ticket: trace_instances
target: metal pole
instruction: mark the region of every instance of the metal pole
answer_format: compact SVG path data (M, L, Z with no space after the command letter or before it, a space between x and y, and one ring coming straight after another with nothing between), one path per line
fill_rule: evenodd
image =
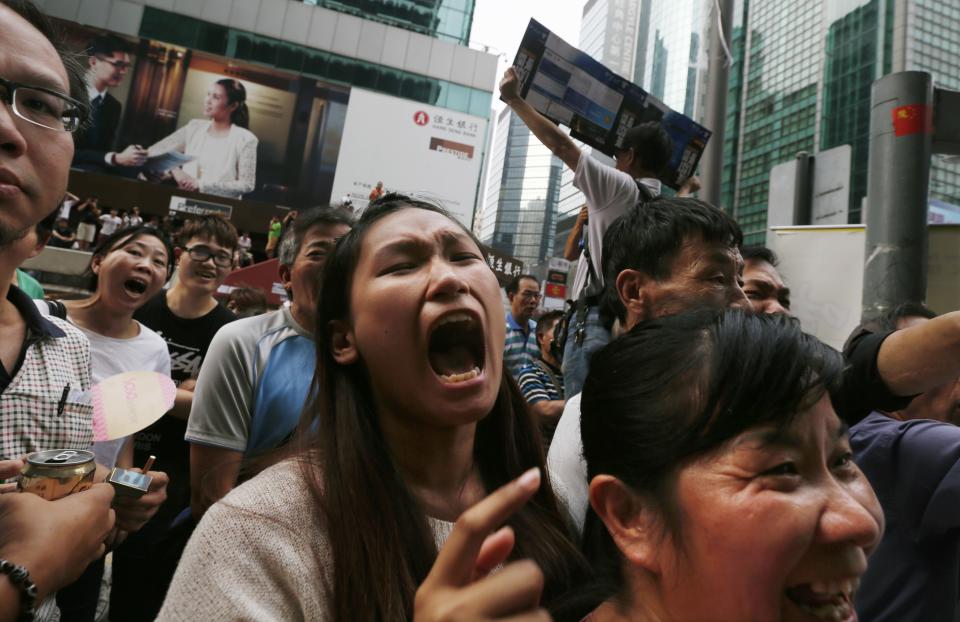
M911 71L891 74L877 80L872 86L865 257L862 305L862 321L874 320L901 302L923 302L926 296L928 187L932 148L933 85L930 73Z
M711 18L710 31L707 95L704 118L705 126L713 132L700 162L702 182L701 198L710 204L719 205L722 185L724 136L729 69L726 65L726 57L717 26L716 15ZM720 7L723 40L730 44L734 5L734 0L720 0L714 5Z
M813 159L808 152L802 151L796 155L796 170L793 203L793 225L811 225L813 209L813 176L814 172Z

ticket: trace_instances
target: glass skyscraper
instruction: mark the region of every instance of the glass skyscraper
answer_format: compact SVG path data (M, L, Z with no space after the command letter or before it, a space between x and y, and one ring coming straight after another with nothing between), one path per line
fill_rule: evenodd
M561 162L533 135L520 118L508 108L504 108L499 115L493 132L487 169L484 203L475 228L482 242L502 252L524 261L528 266L542 261L554 255L554 235L560 187Z
M918 70L930 72L937 87L960 89L960 0L796 0L787 7L775 0L742 0L738 5L731 45L735 60L730 72L724 157L723 206L733 212L743 228L748 242L762 242L765 238L770 170L776 165L794 159L798 151L817 152L847 143L853 148L849 192L849 221L860 222L867 183L871 84L891 71ZM935 156L931 168L930 197L960 204L960 166Z

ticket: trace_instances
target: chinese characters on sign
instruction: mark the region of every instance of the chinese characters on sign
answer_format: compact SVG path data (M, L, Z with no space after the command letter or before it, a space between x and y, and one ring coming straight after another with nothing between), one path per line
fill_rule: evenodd
M523 273L524 262L487 246L482 246L485 258L489 266L494 272L501 286L505 286L509 281Z

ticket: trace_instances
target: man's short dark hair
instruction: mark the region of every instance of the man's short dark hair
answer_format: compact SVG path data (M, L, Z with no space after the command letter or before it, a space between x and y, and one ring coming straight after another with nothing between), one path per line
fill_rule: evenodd
M237 230L231 222L222 216L211 214L196 217L185 223L178 233L177 239L179 246L184 247L192 238L206 238L231 251L236 250L238 242Z
M109 57L116 53L129 53L130 46L124 40L112 35L102 35L91 40L86 50L89 56L98 56Z
M536 326L535 333L538 337L547 332L551 326L562 318L564 314L562 311L557 310L544 313L538 320Z
M671 277L674 260L679 254L685 240L694 236L708 243L722 243L734 248L742 246L742 232L736 221L724 211L712 205L694 198L658 197L650 201L638 204L612 223L603 238L602 264L605 288L600 310L610 322L615 317L625 322L626 312L617 294L615 283L620 272L629 269L640 271L659 281Z
M764 261L774 267L778 267L779 260L776 254L770 249L764 246L758 245L748 245L741 248L741 255L744 261Z
M69 86L69 95L80 104L82 118L89 119L89 101L85 79L86 68L84 63L77 59L77 55L67 50L61 32L37 6L30 0L0 0L2 4L21 17L39 31L53 46L65 68L67 74Z
M534 276L530 274L522 274L515 277L506 285L505 290L508 295L516 294L519 290L521 280L526 279L532 280L535 282L539 283L538 279Z
M670 160L673 152L673 141L661 124L657 122L644 122L629 129L624 137L623 150L632 148L637 159L644 170L654 174L660 173Z
M285 232L278 246L277 255L280 265L292 266L299 253L303 238L309 230L318 225L345 225L353 228L355 220L353 214L339 207L322 206L313 208L299 212L292 226Z

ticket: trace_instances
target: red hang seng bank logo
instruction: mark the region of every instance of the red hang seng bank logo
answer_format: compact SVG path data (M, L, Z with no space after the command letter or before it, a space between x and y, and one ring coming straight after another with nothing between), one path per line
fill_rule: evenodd
M416 112L413 117L414 122L419 126L426 126L429 122L429 116L426 112L421 110Z

